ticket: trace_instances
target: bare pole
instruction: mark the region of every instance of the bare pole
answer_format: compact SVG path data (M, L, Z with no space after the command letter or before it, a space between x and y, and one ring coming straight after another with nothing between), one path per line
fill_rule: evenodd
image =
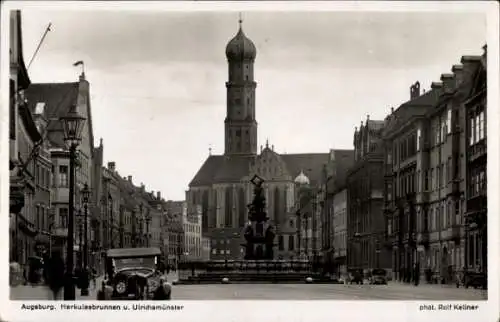
M46 29L35 51L28 65L27 69L29 69L40 48L48 32L51 31L50 26L51 28L51 24L50 22Z

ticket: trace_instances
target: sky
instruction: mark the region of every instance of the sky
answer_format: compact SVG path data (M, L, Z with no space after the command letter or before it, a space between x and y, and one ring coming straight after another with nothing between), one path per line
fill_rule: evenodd
M25 60L29 62L47 25L53 25L28 71L33 83L77 81L82 67L73 67L74 61L83 60L87 79L90 85L94 137L96 146L103 137L105 162L114 161L121 176L132 175L135 185L145 184L147 191L161 191L165 199L183 200L189 183L209 154L210 146L213 154L222 154L224 149L224 122L226 107L227 62L225 55L225 45L238 31L238 13L221 11L206 12L84 11L23 9L23 41ZM332 149L352 149L354 128L370 114L370 119L384 119L390 111L409 99L411 85L418 80L422 88L428 90L432 81L439 81L441 73L449 73L453 64L459 64L461 55L480 55L486 40L486 17L481 13L385 12L263 12L243 12L243 30L258 48L255 64L256 94L256 111L259 145L264 145L267 138L278 153L325 153Z

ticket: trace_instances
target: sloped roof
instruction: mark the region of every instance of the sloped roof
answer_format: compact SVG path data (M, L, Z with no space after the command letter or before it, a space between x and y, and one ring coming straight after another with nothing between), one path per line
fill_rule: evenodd
M214 177L215 182L238 182L245 176L249 175L250 166L253 156L223 156L219 164L219 168Z
M242 177L248 175L250 163L254 156L233 156L213 155L208 157L189 185L190 186L208 185L219 182L236 182L240 181Z
M307 154L280 154L281 158L286 164L288 172L295 178L302 170L307 176L312 184L320 182L322 177L323 166L328 163L329 159L329 153L311 153Z
M39 102L45 102L45 116L48 120L47 128L49 141L53 144L60 147L64 146L63 130L62 123L57 120L67 112L72 104L76 104L79 91L79 82L72 82L70 83L45 83L31 84L27 89L25 93L28 101L28 106L31 112L34 112L36 104Z
M221 183L238 182L244 177L249 175L250 165L255 156L233 156L213 155L208 157L188 186L210 185L216 183ZM312 153L310 154L279 154L280 159L284 162L289 173L292 177L296 177L302 169L307 176L308 176L312 183L320 182L323 166L328 163L329 157L329 153Z

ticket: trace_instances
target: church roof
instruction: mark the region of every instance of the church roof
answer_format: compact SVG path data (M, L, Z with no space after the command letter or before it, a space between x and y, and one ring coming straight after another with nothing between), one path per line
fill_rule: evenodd
M256 57L256 48L254 44L245 34L242 29L241 25L242 21L240 19L240 26L238 32L235 37L230 40L226 47L226 56L228 60L254 60Z
M199 186L210 185L216 183L224 183L239 182L244 177L249 175L250 168L250 164L254 157L252 156L233 156L211 155L206 160L188 186ZM321 181L323 165L327 164L329 160L329 153L311 153L309 154L279 154L280 158L285 162L288 171L294 179L302 170L307 175L312 185L313 184Z

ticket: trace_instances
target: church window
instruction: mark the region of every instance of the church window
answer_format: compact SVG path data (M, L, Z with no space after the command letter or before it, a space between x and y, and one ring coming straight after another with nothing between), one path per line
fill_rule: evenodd
M225 226L228 227L232 227L232 222L233 204L233 200L232 189L233 188L230 187L226 188L225 201Z
M237 137L241 137L241 130L236 130L236 135Z
M248 81L249 78L247 74L245 77L245 79Z
M247 105L250 105L250 99L251 98L247 97ZM248 79L247 78L247 80L248 80Z

